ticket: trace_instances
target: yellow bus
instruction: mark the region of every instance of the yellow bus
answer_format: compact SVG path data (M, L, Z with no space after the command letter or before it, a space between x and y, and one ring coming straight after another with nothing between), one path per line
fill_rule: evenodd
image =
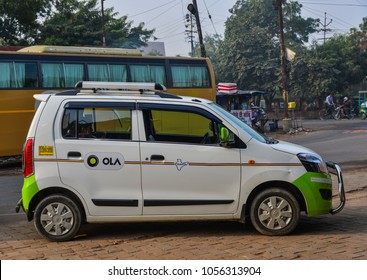
M204 98L215 101L215 87L214 75L211 63L208 58L196 58L149 56L142 56L140 50L131 50L112 48L76 47L55 46L33 46L14 51L0 51L0 157L7 156L20 155L26 134L35 111L34 94L52 90L61 90L74 88L75 84L80 81L143 82L153 82L163 84L169 92L174 94Z

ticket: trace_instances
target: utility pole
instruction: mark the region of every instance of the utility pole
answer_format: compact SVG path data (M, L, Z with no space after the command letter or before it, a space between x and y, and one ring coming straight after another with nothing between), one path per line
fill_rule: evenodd
M283 130L288 130L288 127L284 128L286 119L288 123L289 118L288 107L288 101L287 80L286 58L286 51L284 35L283 26L283 19L282 4L282 0L275 0L273 3L275 7L275 8L278 12L278 21L279 25L280 41L280 48L281 70L282 90L284 101L284 111Z
M104 48L106 45L106 36L105 23L104 6L104 1L106 0L101 0L101 4L102 20L102 44Z
M332 19L330 19L329 23L326 23L327 19L327 14L325 11L324 18L324 24L321 24L323 28L320 29L320 31L323 31L323 40L325 44L326 38L326 32L330 32L331 30L330 28L326 28L332 23Z
M191 46L191 55L189 56L193 57L194 55L194 37L193 33L195 33L195 31L193 29L193 15L191 14L186 14L186 22L185 27L190 29L186 29L185 32L187 33L187 37L189 42Z
M188 5L187 9L191 12L190 13L194 15L195 17L197 28L201 53L202 58L203 57L206 57L206 53L205 46L203 42L203 38L202 33L200 20L199 15L199 13L196 0L193 0L193 3Z

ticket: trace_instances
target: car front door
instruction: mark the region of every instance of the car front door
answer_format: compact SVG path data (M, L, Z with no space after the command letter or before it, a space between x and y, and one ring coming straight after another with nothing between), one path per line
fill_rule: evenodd
M143 215L198 215L231 214L237 210L238 206L240 183L240 149L236 148L222 147L219 142L219 130L222 125L220 120L201 108L186 106L174 106L155 104L139 104L140 113L144 121L144 128L147 140L141 142L142 180L144 205L143 210Z

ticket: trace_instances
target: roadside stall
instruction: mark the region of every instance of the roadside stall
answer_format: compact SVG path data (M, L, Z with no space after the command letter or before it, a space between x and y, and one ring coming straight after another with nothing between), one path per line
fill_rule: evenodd
M266 92L253 90L238 90L236 83L219 83L217 92L216 97L216 102L221 106L246 123L250 126L259 129L260 131L264 131L264 127L268 120L265 112L266 106L264 95L267 94Z

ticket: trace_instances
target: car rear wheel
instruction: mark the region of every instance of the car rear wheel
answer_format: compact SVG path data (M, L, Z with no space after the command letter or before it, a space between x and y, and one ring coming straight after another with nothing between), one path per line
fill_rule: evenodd
M294 196L289 192L280 188L272 188L260 192L253 200L250 210L250 217L253 225L257 231L265 235L286 235L292 232L298 225L300 218L300 207L298 202Z
M52 195L45 198L38 204L35 210L34 221L35 226L39 234L51 241L67 241L73 238L79 230L82 222L81 212L77 204L71 199L63 195L57 194L59 195Z

